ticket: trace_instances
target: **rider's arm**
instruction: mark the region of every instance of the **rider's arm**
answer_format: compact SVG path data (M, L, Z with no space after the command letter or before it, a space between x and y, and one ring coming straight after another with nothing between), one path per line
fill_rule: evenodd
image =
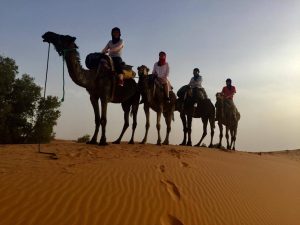
M112 48L110 48L110 52L113 53L117 53L118 52L124 47L123 42L121 39L117 44L117 45Z
M157 76L156 66L157 68L157 63L155 63L153 67L152 74L156 74Z
M162 71L161 69L161 74L159 74L159 77L165 79L167 79L169 76L169 66L167 62L162 68L164 69Z
M170 64L166 63L166 71L164 75L165 78L168 78L169 76L169 65Z
M109 42L108 42L104 49L100 52L103 53L107 53L107 52L109 48Z

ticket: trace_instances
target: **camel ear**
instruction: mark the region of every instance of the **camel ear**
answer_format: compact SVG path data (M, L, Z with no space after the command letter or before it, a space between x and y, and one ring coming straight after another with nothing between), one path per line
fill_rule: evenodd
M148 72L149 72L149 68L146 67L147 71Z
M141 69L140 68L140 66L136 68L138 69L137 70Z

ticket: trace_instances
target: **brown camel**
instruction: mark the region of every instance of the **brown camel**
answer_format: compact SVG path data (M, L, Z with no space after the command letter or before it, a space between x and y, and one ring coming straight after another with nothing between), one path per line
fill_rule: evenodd
M216 105L215 103L216 108L216 112L218 124L220 132L219 138L219 142L218 146L220 147L222 146L223 130L223 124L226 128L226 132L225 136L227 140L227 149L231 150L229 149L235 150L235 144L237 132L238 124L239 119L240 121L240 114L237 110L233 110L231 106L230 105L230 100L224 99L222 93L218 92L216 95ZM229 133L230 132L231 140L229 143Z
M115 75L113 71L112 59L108 56L103 54L101 58L99 68L90 70L83 69L80 62L79 54L77 50L77 46L75 43L76 38L68 35L61 35L51 32L46 32L42 37L44 42L52 43L59 55L65 57L66 62L69 74L72 80L78 85L86 89L90 96L90 100L94 110L95 120L95 130L92 138L89 144L96 144L100 125L101 123L102 133L99 145L107 145L106 136L107 110L107 106L109 102L116 103L121 103L124 113L124 125L121 133L118 139L113 143L120 143L122 137L129 125L129 120L130 108L133 116L132 135L129 143L134 143L134 135L137 123L137 113L139 105L139 99L140 95L138 91L137 83L132 79L125 80L124 87L115 87ZM99 105L99 97L101 102L101 116L100 118Z
M192 89L187 85L181 88L180 90L184 90L183 96L180 96L177 100L176 106L176 110L179 111L183 126L183 131L184 135L182 143L179 145L186 145L191 146L192 144L191 138L192 124L192 118L201 118L203 125L203 133L199 142L194 146L200 146L200 145L207 134L207 128L208 122L210 123L211 133L211 138L210 142L209 147L213 147L213 140L215 124L215 108L210 99L204 99L200 97L196 98L192 96ZM197 101L197 107L193 106ZM188 139L186 138L188 134Z
M171 130L171 121L174 117L174 113L176 100L176 97L173 91L170 91L170 100L169 104L166 100L166 97L163 89L159 85L156 81L155 76L148 74L149 70L145 65L141 65L143 66L138 67L139 82L138 82L141 94L142 94L144 102L144 109L146 117L146 126L145 124L146 130L145 135L141 143L146 143L147 141L148 131L150 126L149 115L150 117L149 107L157 113L157 121L156 126L158 134L157 145L161 145L160 126L161 113L164 116L167 128L166 133L165 141L161 144L168 145L169 143L169 134Z

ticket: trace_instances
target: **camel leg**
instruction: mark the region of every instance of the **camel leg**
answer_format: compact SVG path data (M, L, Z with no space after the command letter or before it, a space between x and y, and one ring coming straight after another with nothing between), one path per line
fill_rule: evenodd
M234 139L234 129L230 128L232 129L229 129L231 138L230 143L229 149L231 149L233 145Z
M187 125L186 117L184 113L180 113L180 117L182 122L183 128L183 134L184 134L182 143L179 145L186 145L187 128L187 127L186 123Z
M213 114L213 118L212 116L209 120L211 131L211 138L209 147L211 147L209 148L213 147L213 139L214 135L215 123L215 119Z
M233 132L232 139L232 150L235 150L235 144L237 132L237 128L236 126Z
M150 121L149 123L150 118L149 118L150 116L149 107L145 102L144 104L144 110L146 118L145 131L146 129L145 134L145 135L141 143L141 144L145 144L147 141L148 132L150 125Z
M101 101L101 117L100 122L102 131L101 138L99 144L100 145L107 145L106 138L106 131L107 115L107 102L105 101Z
M130 105L125 104L127 103L122 103L122 107L124 112L124 123L122 131L119 137L116 141L113 142L113 144L120 144L122 138L125 132L129 126L129 119Z
M164 115L165 119L166 127L167 125L166 131L166 135L165 139L163 143L164 145L168 145L169 143L169 135L171 130L171 126L172 114L170 113L168 113Z
M161 127L160 122L162 111L163 110L159 110L157 113L157 121L156 126L158 134L157 145L161 145L161 140L160 129Z
M129 144L134 144L134 136L137 125L137 116L139 104L139 99L138 97L137 104L132 105L132 113L133 119L132 130L132 134L131 138L129 142Z
M86 143L89 144L96 144L97 142L97 138L99 130L100 122L100 116L99 107L98 98L94 97L95 96L90 96L90 100L93 107L95 119L95 129L92 139L88 142Z
M208 118L202 118L203 128L203 132L202 136L200 140L195 146L200 146L200 145L207 134L207 128L208 122Z
M223 126L221 122L218 122L219 130L219 142L218 147L221 148L222 146L223 131Z
M192 115L187 115L187 129L188 139L187 144L188 146L192 146L191 136L192 128Z
M226 132L225 136L227 141L227 149L231 149L229 142L229 129L227 125L226 128Z

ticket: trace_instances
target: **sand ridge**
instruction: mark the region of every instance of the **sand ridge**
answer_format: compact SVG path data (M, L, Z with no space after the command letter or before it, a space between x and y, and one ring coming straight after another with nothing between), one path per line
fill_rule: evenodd
M240 152L226 152L214 149L176 146L136 145L121 144L102 147L92 145L80 144L69 141L56 141L42 146L42 150L48 152L54 152L59 156L57 160L50 159L49 155L37 154L37 145L0 145L0 211L1 225L16 224L37 224L79 225L83 224L124 225L215 225L259 224L298 225L300 220L300 182L299 178L300 164L297 153L292 153L287 157L285 152L273 154L251 154Z

